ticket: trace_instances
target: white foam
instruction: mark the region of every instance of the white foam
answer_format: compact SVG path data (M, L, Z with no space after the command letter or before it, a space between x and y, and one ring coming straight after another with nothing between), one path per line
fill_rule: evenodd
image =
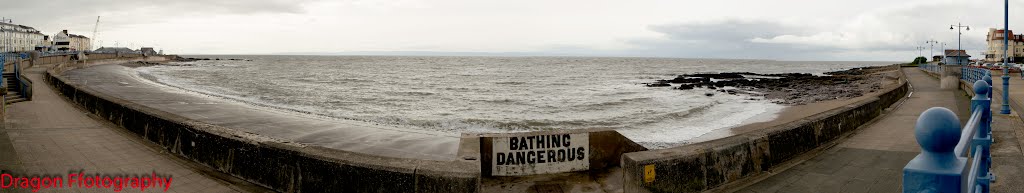
M690 116L682 120L659 122L639 128L629 129L619 129L618 131L628 138L645 146L652 149L666 148L683 144L687 141L718 130L740 126L747 123L773 120L785 106L772 103L766 100L745 100L743 96L729 95L719 93L715 98L713 107L696 116Z

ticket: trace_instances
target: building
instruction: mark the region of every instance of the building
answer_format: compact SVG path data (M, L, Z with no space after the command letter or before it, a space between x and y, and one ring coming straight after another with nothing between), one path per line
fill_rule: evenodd
M49 51L54 50L53 46L53 42L50 35L44 35L43 37L43 41L41 45L37 45L35 48L36 51Z
M96 49L95 52L102 53L135 53L136 51L129 48L123 47L103 47Z
M141 47L140 50L142 53L148 56L151 56L159 54L151 47Z
M71 34L66 30L62 30L61 32L54 35L53 41L55 46L57 50L66 51L64 50L77 51L92 50L90 38L81 35Z
M971 56L967 54L965 50L946 49L944 52L943 63L949 65L968 65L970 61Z
M44 46L44 35L39 31L31 27L0 21L0 52L11 52L32 51L38 46Z
M1004 52L1003 53L1004 48L1003 43L1004 39L1004 30L1000 29L990 28L986 38L988 47L985 53L985 62L996 63L1003 62ZM1008 60L1012 63L1020 63L1024 62L1024 35L1020 34L1013 34L1013 30L1008 30L1010 35L1008 40L1009 44L1008 49L1010 53Z
M70 38L70 45L72 50L78 50L83 51L92 50L91 39L85 36L73 34L69 34Z
M66 30L63 30L63 31L54 35L53 36L53 41L54 49L62 51L70 50L70 37Z

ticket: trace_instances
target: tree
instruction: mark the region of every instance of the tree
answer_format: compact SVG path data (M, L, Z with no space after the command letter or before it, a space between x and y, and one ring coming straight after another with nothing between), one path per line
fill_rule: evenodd
M916 58L915 58L911 64L918 64L927 63L927 58L923 57L918 57Z

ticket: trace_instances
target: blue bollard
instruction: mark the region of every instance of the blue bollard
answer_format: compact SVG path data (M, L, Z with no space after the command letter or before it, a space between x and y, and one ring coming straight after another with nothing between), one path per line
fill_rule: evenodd
M1004 99L1002 103L1000 113L1003 114L1010 114L1011 110L1007 99L1009 98L1008 94L1009 88L1009 80L1010 80L1008 68L1004 68L1004 72L1005 72L1001 77L1003 81L1002 83L1003 87L1003 99ZM991 81L990 84L991 86Z
M957 157L953 151L959 141L960 135L960 122L955 114L948 109L941 107L932 107L921 114L917 120L915 127L915 136L922 149L921 153L908 163L903 170L903 192L908 193L929 192L946 193L960 192L962 187L963 172L967 162L965 158Z

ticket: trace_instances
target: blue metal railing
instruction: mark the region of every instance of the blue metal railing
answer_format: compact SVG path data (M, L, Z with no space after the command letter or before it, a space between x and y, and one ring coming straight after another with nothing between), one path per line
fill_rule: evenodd
M966 81L969 82L974 82L978 80L982 80L986 75L991 76L990 74L990 70L989 69L973 66L963 66L961 69L961 79Z
M942 72L943 69L942 66L934 64L919 64L919 66L918 67L923 70L938 74Z
M31 82L22 76L22 72L21 64L24 59L29 59L29 54L25 53L21 53L18 61L14 65L14 74L15 78L18 82L19 86L19 93L27 100L31 100L32 96Z
M3 73L6 62L7 54L0 54L0 75L1 75ZM7 85L5 84L4 83L4 78L2 78L2 76L0 76L0 82L0 87L4 87Z
M963 129L960 128L960 122L955 114L948 109L940 107L934 107L927 110L920 115L915 126L915 136L922 149L921 153L907 164L903 171L903 192L953 192L988 193L990 183L995 177L990 171L992 161L990 149L992 143L991 130L991 84L983 80L990 77L981 76L974 81L974 96L971 103L971 115Z
M40 56L45 57L45 56L64 55L72 55L77 54L80 52L78 51L48 51L46 52L42 52L41 51Z

